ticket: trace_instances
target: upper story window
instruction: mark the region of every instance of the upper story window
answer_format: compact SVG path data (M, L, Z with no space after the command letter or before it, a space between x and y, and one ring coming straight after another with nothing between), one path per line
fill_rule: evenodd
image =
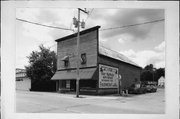
M86 53L82 53L84 54L81 54L81 64L86 64L87 60L86 55Z
M67 67L68 67L69 63L69 56L66 56L64 57L60 60L64 61L64 66Z
M69 63L69 61L64 61L64 66L67 67L68 67Z

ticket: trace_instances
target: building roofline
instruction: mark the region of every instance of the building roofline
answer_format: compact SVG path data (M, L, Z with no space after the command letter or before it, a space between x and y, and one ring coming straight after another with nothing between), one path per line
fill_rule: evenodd
M100 52L99 53L99 54L113 59L120 61L133 66L137 67L142 69L143 68L137 65L137 64L133 62L128 58L125 56L124 55L122 56L127 58L125 59L128 59L128 61L121 60L110 56L108 56ZM81 35L94 31L99 29L101 26L97 26L81 31L80 34ZM65 40L72 38L77 37L77 33L75 33L70 35L57 39L58 40L54 40L57 42ZM123 54L113 51L111 51L111 52L122 55ZM109 50L108 48L107 50Z
M101 45L100 46L102 50L103 49L104 50L105 49L109 51L111 51L111 53L116 54L117 54L115 58L114 56L113 58L113 55L110 56L108 52L107 55L103 50L103 53L101 49L101 51L99 49L99 54L113 59L123 62L127 64L130 64L131 65L142 69L143 68L131 60L126 56L118 52L107 48ZM122 58L117 57L117 55L121 55L123 57L125 57L123 58ZM123 59L125 58L126 58L127 59Z
M80 35L82 35L95 30L97 30L102 26L96 26L82 31L81 30ZM70 35L69 35L56 40L54 41L58 42L61 41L72 38L77 36L77 33L75 33Z
M133 64L123 61L117 59L103 54L99 53L99 55L109 58L110 58L114 60L116 60L123 63L133 66L137 68L141 69L143 68L137 65Z

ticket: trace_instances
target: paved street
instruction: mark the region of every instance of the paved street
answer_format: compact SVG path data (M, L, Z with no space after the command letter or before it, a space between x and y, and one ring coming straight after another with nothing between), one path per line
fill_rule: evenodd
M63 94L55 93L39 92L17 91L16 100L16 112L35 113L88 113L97 113L118 114L149 114L160 114L165 113L165 102L164 89L157 89L159 90L155 93L148 93L140 95L131 95L127 97L118 96L116 95L100 96L96 96L80 95L80 98L75 98L75 94Z

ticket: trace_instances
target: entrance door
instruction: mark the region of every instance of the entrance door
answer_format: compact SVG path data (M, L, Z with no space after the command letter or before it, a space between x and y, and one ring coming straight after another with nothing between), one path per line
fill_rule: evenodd
M76 91L76 80L70 80L70 90L72 91Z

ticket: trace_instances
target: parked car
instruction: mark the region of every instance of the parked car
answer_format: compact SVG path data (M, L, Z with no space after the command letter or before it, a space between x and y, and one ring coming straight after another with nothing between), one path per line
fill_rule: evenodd
M144 87L140 85L139 87L135 86L135 84L132 84L130 88L128 89L128 93L131 94L141 94L146 93L146 87Z
M156 92L157 91L157 87L154 85L152 85L152 92Z
M156 92L157 91L157 87L156 86L151 84L152 85L148 84L146 86L146 91L151 93L152 92Z

